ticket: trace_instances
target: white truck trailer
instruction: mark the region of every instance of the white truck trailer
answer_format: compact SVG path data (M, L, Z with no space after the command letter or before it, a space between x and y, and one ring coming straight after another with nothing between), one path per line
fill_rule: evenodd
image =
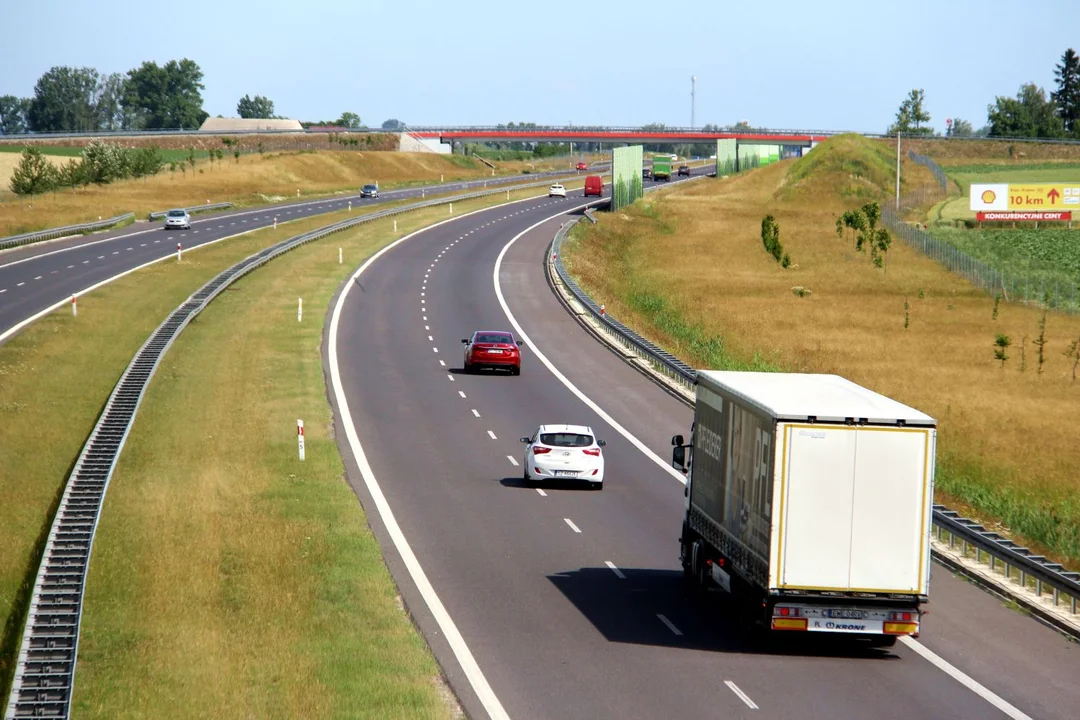
M921 605L928 601L931 520L937 422L925 414L835 375L698 371L695 416L688 445L680 434L673 437L673 465L688 475L680 555L687 581L705 587L719 586L733 595L759 630L853 634L879 646L891 646L900 635L919 636Z

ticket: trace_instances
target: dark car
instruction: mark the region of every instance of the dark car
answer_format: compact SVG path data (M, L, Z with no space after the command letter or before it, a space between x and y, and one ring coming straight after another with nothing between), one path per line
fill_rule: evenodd
M470 338L461 339L464 346L464 369L466 373L472 373L486 367L493 369L500 368L508 370L515 375L519 375L521 370L521 357L519 347L524 343L516 339L510 331L475 331Z
M371 184L367 184L362 187L361 192L361 198L379 198L379 193L377 185Z
M691 173L689 166L685 164L678 166L677 175L681 176L685 175L690 177Z
M652 177L652 172L651 168L643 168L643 179L651 179Z

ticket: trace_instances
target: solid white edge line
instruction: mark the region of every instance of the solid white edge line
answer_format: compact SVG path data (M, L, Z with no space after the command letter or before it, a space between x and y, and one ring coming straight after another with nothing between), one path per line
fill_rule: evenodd
M582 532L573 522L570 518L564 518L564 520L569 527L576 533L581 534Z
M735 694L751 709L760 709L753 700L732 681L728 680L724 682L732 691Z
M1009 703L914 639L907 636L900 636L900 641L915 652L1008 716L1014 720L1032 720L1031 717Z
M660 619L663 624L676 636L683 636L683 634L665 615L661 614L657 614L658 619Z
M552 373L560 382L621 435L673 477L685 485L686 479L616 421L565 377L529 338L510 310L503 294L499 277L502 262L505 255L517 240L540 225L569 211L564 211L539 221L512 238L502 249L495 262L493 273L493 280L497 298L507 318L520 338L527 343L531 351ZM1032 720L1031 718L953 666L913 639L902 635L901 640L923 657L1015 720Z
M522 231L508 242L501 250L494 265L493 278L495 293L504 313L518 335L530 349L532 354L543 363L558 380L618 433L682 484L686 484L685 478L614 419L563 375L529 337L510 310L503 293L499 276L503 260L507 252L517 240L537 227L576 208L571 208L545 218Z
M48 314L69 304L70 300L70 295L65 298L18 323L0 334L0 345L23 328ZM163 261L176 258L175 253L171 252L161 257L135 267L78 291L72 294L81 297L89 293L125 276ZM220 242L256 232L266 228L253 228L246 231L216 239L189 249L188 252L213 245Z
M362 264L346 283L334 307L329 328L328 359L332 385L347 440L363 479L389 535L407 570L484 708L493 720L509 720L509 716L495 694L462 636L426 575L398 523L367 459L354 424L341 380L341 373L338 357L338 331L345 302L357 279L383 255L400 244L417 235L462 218L492 209L484 208L433 224L404 236L382 248ZM525 202L536 199L532 197L512 201L503 205Z
M626 576L622 572L613 562L609 561L605 561L605 565L612 570L615 575L620 579L626 579Z

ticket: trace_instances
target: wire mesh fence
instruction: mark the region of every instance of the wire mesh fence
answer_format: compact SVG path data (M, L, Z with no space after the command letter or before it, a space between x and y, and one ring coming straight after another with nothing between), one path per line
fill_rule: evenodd
M928 168L937 180L936 184L919 188L901 197L898 208L884 207L882 217L887 228L906 243L991 295L999 295L1007 302L1046 305L1053 309L1071 313L1080 313L1080 278L1066 279L1044 271L1006 271L979 260L948 242L935 237L920 224L904 221L904 214L912 209L925 207L948 197L950 182L944 170L929 157L908 151L909 159Z

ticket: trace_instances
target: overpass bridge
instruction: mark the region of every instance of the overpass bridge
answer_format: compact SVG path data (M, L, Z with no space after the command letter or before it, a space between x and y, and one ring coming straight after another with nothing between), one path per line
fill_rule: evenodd
M706 131L683 128L669 128L653 131L640 128L547 127L527 128L485 127L459 127L437 128L425 127L421 128L409 128L408 133L420 139L452 144L459 142L592 142L618 144L674 144L709 143L721 139L734 139L744 145L777 145L810 147L838 133L826 131Z

